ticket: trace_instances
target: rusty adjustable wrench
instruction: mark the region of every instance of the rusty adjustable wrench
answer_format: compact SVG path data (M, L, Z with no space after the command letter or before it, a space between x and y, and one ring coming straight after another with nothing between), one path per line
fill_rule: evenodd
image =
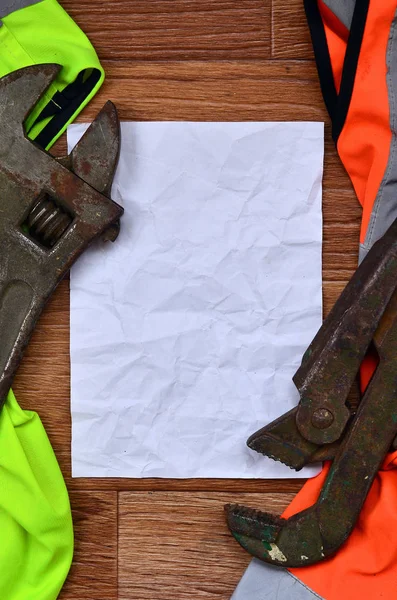
M4 402L23 353L36 323L50 295L78 257L93 240L102 235L107 239L117 238L119 220L124 210L108 197L119 154L120 133L117 112L112 103L108 102L70 155L60 161L54 158L26 137L23 124L30 111L52 82L60 68L56 65L36 65L16 71L0 80L0 328L2 339L0 350L0 407Z
M252 554L269 563L286 567L296 567L312 564L330 556L344 543L354 526L372 483L387 452L395 442L397 430L397 219L383 237L372 248L348 284L303 357L302 364L293 378L301 397L298 408L288 412L250 437L248 444L251 448L284 463L297 470L316 460L334 459L318 500L314 505L288 519L236 505L227 505L226 510L228 524L238 542ZM346 404L349 391L371 342L379 355L379 364L355 414Z

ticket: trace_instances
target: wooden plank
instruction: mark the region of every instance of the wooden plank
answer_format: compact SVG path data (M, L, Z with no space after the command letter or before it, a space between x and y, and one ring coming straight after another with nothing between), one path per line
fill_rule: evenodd
M218 0L214 2L199 0L116 0L109 2L63 0L62 5L87 34L95 47L101 59L155 60L224 59L261 59L270 57L270 22L271 0Z
M291 64L282 61L238 62L187 62L149 63L105 62L107 78L100 93L96 97L80 120L94 114L108 97L117 103L121 119L152 120L226 120L231 121L266 120L306 120L329 121L323 102L314 66L310 61Z
M139 493L127 492L119 494L119 600L187 600L192 598L210 600L229 600L251 557L233 540L225 522L223 507L225 503L236 501L279 514L291 502L291 495L287 494L185 493Z
M71 501L75 531L75 552L72 567L64 587L58 600L118 600L117 589L117 577L118 511L117 492L104 492L92 491L90 492L75 492L71 494Z
M64 473L70 460L70 372L69 349L69 280L64 280L60 285L46 308L33 334L15 379L13 389L22 408L35 410L39 413L53 446Z
M331 281L324 283L323 288L323 298L324 316L326 316L329 312L337 300L346 285L348 281L347 277L338 281Z
M116 490L122 493L127 492L189 492L221 492L240 493L244 492L265 494L274 493L281 491L292 494L298 493L306 481L305 479L268 479L264 480L244 479L152 479L108 478L89 479L85 478L73 479L66 477L67 489L79 491L92 489L101 490Z
M283 0L273 0L272 31L272 57L279 59L314 59L311 41L303 4L303 0L290 0L287 7Z
M337 153L334 143L332 139L330 126L327 126L328 116L325 129L325 146L324 169L323 187L325 191L330 190L339 190L350 193L351 202L351 206L358 208L358 202L348 175Z
M333 189L328 186L323 186L323 215L325 223L329 224L341 222L346 223L355 224L356 234L360 228L362 210L353 189Z
M330 223L324 223L323 230L323 259L326 265L323 271L323 278L324 282L332 281L339 277L339 281L345 277L349 278L357 267L357 263L359 240L359 223L355 222L349 222L343 223L334 221Z

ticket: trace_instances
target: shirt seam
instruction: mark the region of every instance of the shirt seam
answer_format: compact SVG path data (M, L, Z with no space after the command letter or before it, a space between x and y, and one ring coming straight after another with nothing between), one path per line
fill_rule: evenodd
M316 598L319 600L324 600L323 598L310 588L303 582L292 573L291 572L287 570L287 573L297 582L309 592Z

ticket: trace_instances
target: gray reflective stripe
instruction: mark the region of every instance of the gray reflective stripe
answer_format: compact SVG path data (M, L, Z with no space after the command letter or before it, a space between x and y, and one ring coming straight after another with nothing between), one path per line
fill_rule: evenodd
M359 251L358 264L360 264L365 257L368 251L369 250L365 248L363 244L360 244L359 247Z
M351 24L356 0L323 0L325 4L350 31Z
M364 243L360 247L360 259L362 260L367 252L372 246L387 230L397 216L397 108L396 104L397 96L397 11L396 11L390 31L386 60L388 70L387 75L388 92L390 111L390 125L392 137L389 155L388 164L373 207Z
M321 597L307 587L290 573L284 569L267 564L256 559L253 559L244 574L230 600L323 600Z
M41 2L43 0L0 0L0 18L4 18L11 13L22 8Z

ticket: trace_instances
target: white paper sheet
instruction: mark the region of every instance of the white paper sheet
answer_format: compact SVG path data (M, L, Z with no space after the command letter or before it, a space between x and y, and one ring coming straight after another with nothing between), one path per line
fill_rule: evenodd
M239 123L139 122L122 124L121 156L113 188L113 198L125 207L120 236L115 244L98 244L79 260L71 273L72 455L74 476L263 478L309 476L318 470L307 469L299 473L247 449L246 438L258 429L295 405L299 399L291 379L300 362L302 354L321 323L322 297L321 291L323 123ZM73 147L86 128L77 124L68 130L69 148Z

